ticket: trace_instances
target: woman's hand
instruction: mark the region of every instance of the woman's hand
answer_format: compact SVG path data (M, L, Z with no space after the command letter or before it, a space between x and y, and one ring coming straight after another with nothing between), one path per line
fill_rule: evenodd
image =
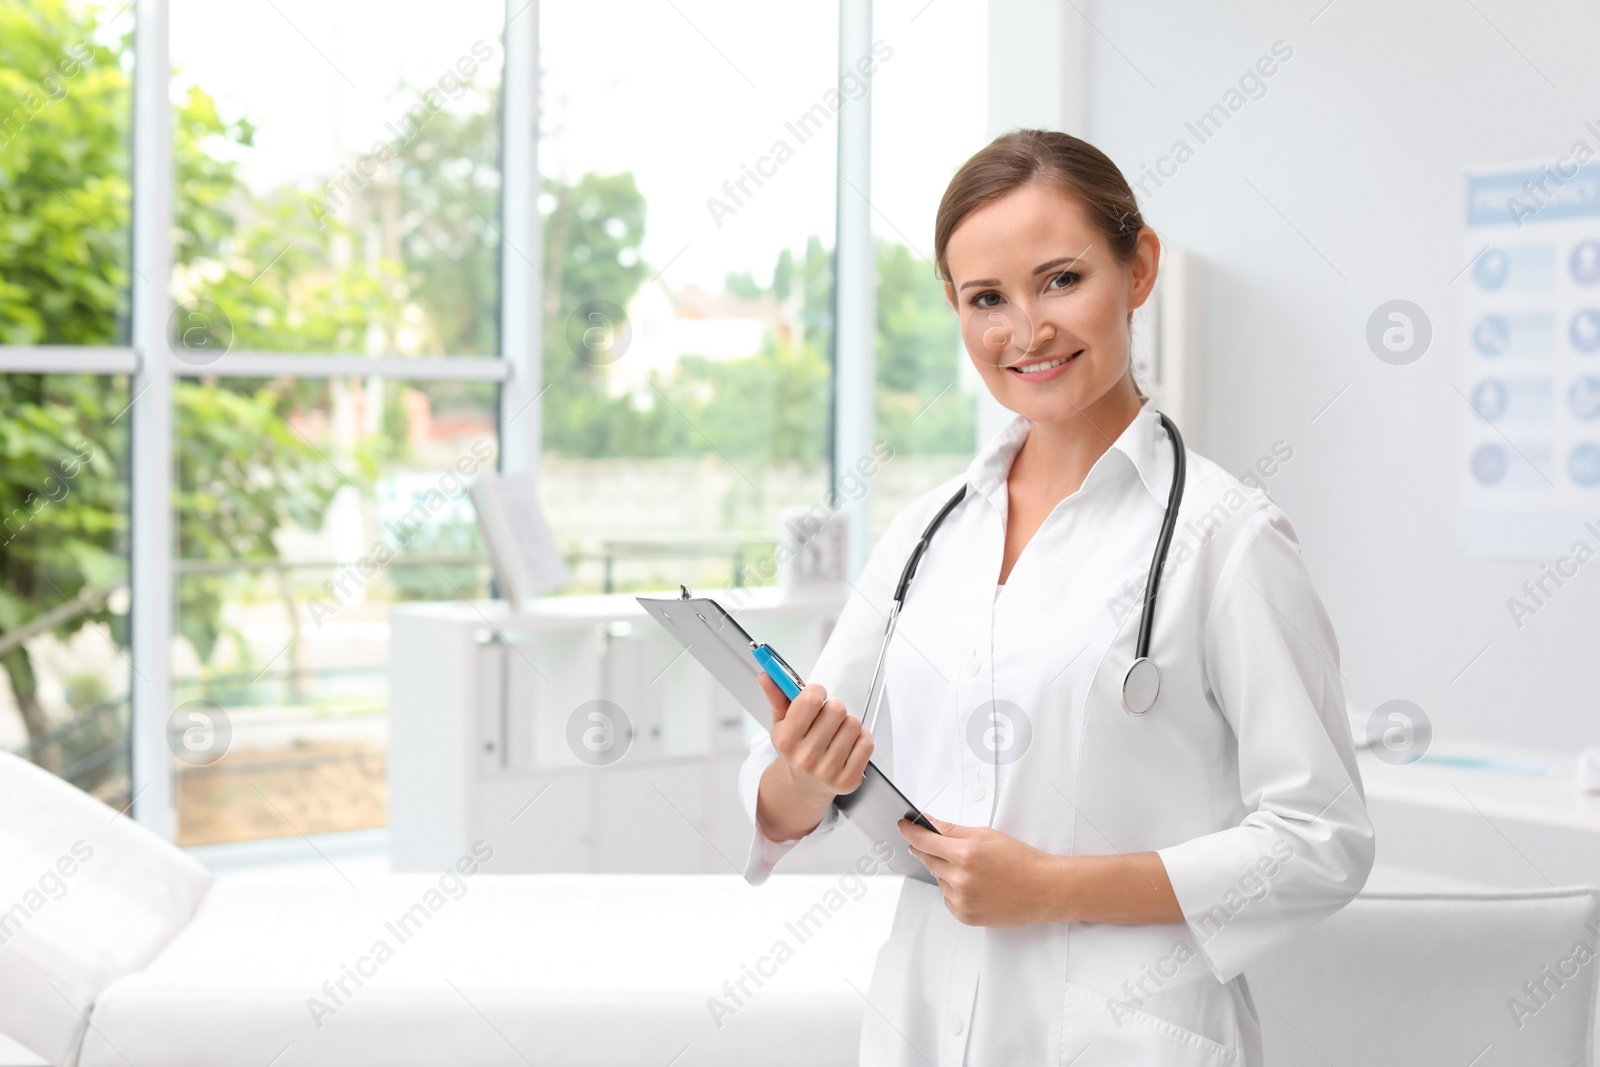
M927 817L939 829L937 835L905 818L897 824L911 851L937 879L948 909L958 921L971 926L1014 927L1060 919L1053 909L1064 889L1063 857L1043 852L999 831L984 827L966 827Z
M1012 927L1052 921L1086 921L1122 924L1179 923L1185 919L1159 854L1154 851L1129 854L1069 856L1046 853L991 828L959 826L927 816L940 833L933 833L905 818L897 824L911 851L937 879L948 909L959 922L973 926Z
M765 837L779 842L801 838L818 826L835 796L858 789L873 748L873 738L858 719L849 715L840 701L828 699L823 687L814 683L805 687L791 702L764 672L757 678L774 712L770 737L780 756L762 775L757 796L757 823Z

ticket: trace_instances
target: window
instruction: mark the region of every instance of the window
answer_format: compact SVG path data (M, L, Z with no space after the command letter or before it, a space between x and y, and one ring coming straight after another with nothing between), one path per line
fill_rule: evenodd
M0 668L0 747L23 753L185 845L379 828L386 820L388 610L399 601L489 597L494 589L464 487L485 469L531 469L574 578L566 593L772 582L772 548L786 515L829 501L843 393L864 414L835 353L864 349L867 324L837 326L834 281L841 225L861 248L866 226L836 212L841 165L841 107L873 100L967 131L982 105L901 50L868 81L840 74L841 39L860 33L831 6L795 11L702 0L663 4L280 0L259 6L154 0L138 8L67 0L0 0L0 206L0 234ZM879 481L883 516L970 451L970 403L956 384L937 292L915 242L879 225L878 430L901 456ZM948 149L951 167L970 149L935 130L923 141L873 143L891 218L926 230L943 180L893 157ZM964 39L970 19L885 2L873 37Z
M933 261L934 224L942 193L960 165L986 143L986 22L984 6L928 5L922 0L877 0L873 33L895 50L873 80L873 232L877 264L876 435L894 449L893 459L882 466L872 494L871 530L874 541L895 515L922 493L966 468L976 447L977 398L983 387L964 349L955 312L948 306Z
M495 356L499 351L497 331L501 44L502 3L468 0L448 5L281 0L272 4L223 5L199 0L173 0L171 12L178 194L172 292L192 341L179 344L178 357L199 365L230 350L382 356Z
M128 383L127 376L0 374L0 407L5 413L4 456L0 468L0 665L4 670L4 706L0 708L0 747L20 753L120 809L130 797L127 547L127 431Z
M20 752L120 809L130 797L128 611L128 375L81 372L133 368L129 344L130 234L131 15L106 18L61 0L0 4L0 218L0 334L0 421L0 747Z
M827 6L755 8L719 0L656 5L608 2L543 5L540 30L543 116L540 156L547 273L543 359L545 382L541 493L554 532L574 562L575 588L591 591L770 582L773 569L750 565L770 555L784 508L806 508L828 493L832 257L837 130L834 112L838 59L837 11ZM627 33L607 33L603 64L589 42L606 26L628 26Z
M481 598L488 596L488 570L465 487L479 471L494 469L498 454L494 384L334 378L318 380L228 378L211 385L180 382L176 399L174 716L172 737L179 842L190 844L382 827L386 821L386 732L389 608L399 600Z
M386 823L387 609L398 600L486 597L489 574L465 491L469 478L498 460L498 385L492 380L412 380L388 375L316 376L315 355L406 367L423 356L459 364L499 354L501 3L475 0L450 6L293 2L240 7L176 0L172 6L177 185L172 263L173 352L185 368L174 390L174 614L171 689L177 840L190 845L379 827ZM260 354L297 356L258 378L249 362ZM442 507L417 507L432 492L445 498ZM251 50L218 46L242 38L256 42ZM283 78L287 58L299 76Z

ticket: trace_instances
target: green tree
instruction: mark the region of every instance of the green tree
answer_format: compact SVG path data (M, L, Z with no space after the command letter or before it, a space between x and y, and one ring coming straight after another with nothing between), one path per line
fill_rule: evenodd
M503 247L496 221L500 218L500 126L497 88L485 109L462 114L447 110L436 111L416 136L400 145L390 170L397 176L392 185L375 182L367 187L368 211L385 237L382 255L403 265L405 282L427 314L439 355L492 355L498 353L499 256L535 256L536 249Z
M62 0L0 1L0 251L0 344L105 344L125 341L127 334L128 80L115 49L95 41L95 18Z
M50 728L39 699L38 682L26 645L4 639L52 607L64 630L76 630L87 617L107 622L104 593L125 579L126 495L123 473L127 437L107 421L126 403L126 385L91 376L0 375L0 456L0 616L0 658L30 737L37 737ZM39 753L43 764L59 771L66 759L58 745Z
M966 453L975 448L976 416L974 405L957 385L961 364L965 359L957 318L946 302L941 284L928 262L903 245L878 240L877 245L876 434L904 455Z
M637 411L625 397L613 398L605 394L603 367L582 347L581 338L589 320L580 319L579 308L587 302L604 301L626 311L646 276L646 266L638 254L645 223L645 202L630 173L606 176L587 174L571 186L546 178L544 186L552 206L544 218L544 260L547 279L544 291L543 372L548 387L542 405L545 443L552 453L578 456L658 454L651 447L661 445L662 426L648 414Z
M113 344L127 341L130 79L120 60L129 47L104 44L96 11L62 0L0 1L0 342L30 344ZM90 376L5 375L0 377L0 515L10 519L0 550L0 657L31 736L47 726L26 645L5 639L45 616L63 636L89 623L108 623L120 643L127 639L104 594L125 579L127 406L138 402L124 381ZM228 163L206 148L213 137L248 145L253 131L247 122L223 122L208 94L194 87L176 108L174 155L178 188L174 253L181 270L192 267L196 293L232 306L240 339L267 348L288 327L300 344L335 348L358 334L357 316L338 311L367 301L375 315L392 315L400 300L389 265L330 274L301 264L327 264L325 234L318 249L302 229L270 277L256 281L267 240L284 232L271 204L257 212ZM184 379L175 388L179 470L176 538L179 552L210 558L275 554L274 533L290 522L314 526L340 477L284 418L295 386L233 380L222 386ZM216 580L181 583L179 609L184 632L204 658L214 646L221 598ZM239 215L255 210L258 222L240 236Z

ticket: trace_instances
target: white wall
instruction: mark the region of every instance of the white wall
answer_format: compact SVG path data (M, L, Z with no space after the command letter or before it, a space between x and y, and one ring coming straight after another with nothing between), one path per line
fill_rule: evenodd
M1183 124L1208 108L1278 39L1294 49L1259 99L1250 101L1160 189L1148 183L1147 221L1169 240L1198 252L1210 263L1210 438L1200 450L1237 472L1282 440L1295 452L1269 486L1300 532L1303 550L1338 631L1348 696L1358 708L1406 697L1426 709L1438 731L1551 748L1600 743L1600 560L1588 565L1518 631L1505 605L1542 562L1463 556L1456 544L1457 435L1467 402L1459 312L1463 266L1464 167L1501 162L1556 160L1581 136L1600 147L1583 122L1600 119L1600 9L1594 4L1492 0L1305 0L1291 4L1196 3L1185 0L1079 1L1091 21L1088 138L1109 153L1133 181L1180 137L1196 143ZM1366 320L1379 303L1401 296L1422 305L1436 328L1432 347L1420 362L1399 368L1378 361L1363 340Z

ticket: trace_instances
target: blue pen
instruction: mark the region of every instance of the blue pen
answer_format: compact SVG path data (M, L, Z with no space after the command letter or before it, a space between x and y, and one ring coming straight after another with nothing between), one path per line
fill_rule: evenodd
M804 685L798 675L775 650L765 643L757 644L752 642L752 654L765 672L791 700L798 696Z

